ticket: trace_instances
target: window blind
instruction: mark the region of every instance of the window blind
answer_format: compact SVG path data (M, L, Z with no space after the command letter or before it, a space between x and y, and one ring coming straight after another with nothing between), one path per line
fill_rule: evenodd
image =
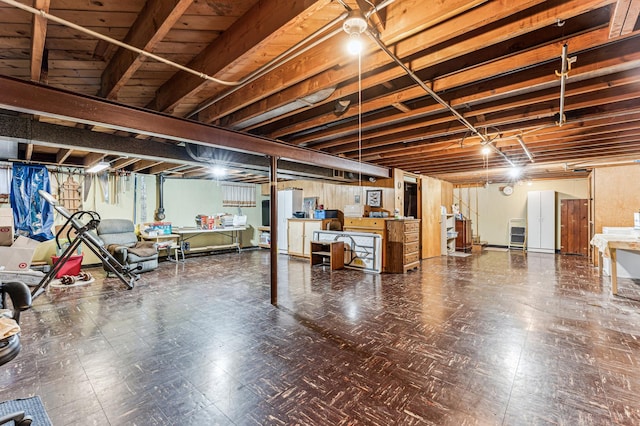
M221 185L223 198L223 207L256 207L256 188L255 184L226 183Z

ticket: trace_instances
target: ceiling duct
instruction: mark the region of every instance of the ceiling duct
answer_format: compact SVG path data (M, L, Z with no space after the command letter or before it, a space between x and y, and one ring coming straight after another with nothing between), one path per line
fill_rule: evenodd
M241 130L280 116L284 115L288 113L302 108L314 106L316 103L324 101L334 93L336 89L335 85L334 87L323 89L311 94L266 112L233 125L232 129L237 130Z

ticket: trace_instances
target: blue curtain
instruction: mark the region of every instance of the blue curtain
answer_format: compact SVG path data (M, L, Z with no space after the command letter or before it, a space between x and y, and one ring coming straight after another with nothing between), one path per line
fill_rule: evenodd
M38 194L38 190L50 191L49 173L45 166L14 163L10 197L11 206L13 210L15 233L40 241L50 240L54 238L52 231L54 220L53 207Z

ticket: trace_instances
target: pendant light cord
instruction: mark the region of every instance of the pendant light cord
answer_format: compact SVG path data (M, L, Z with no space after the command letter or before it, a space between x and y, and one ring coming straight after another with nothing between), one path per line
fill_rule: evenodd
M358 151L359 173L359 186L362 186L362 75L362 56L361 51L358 54Z

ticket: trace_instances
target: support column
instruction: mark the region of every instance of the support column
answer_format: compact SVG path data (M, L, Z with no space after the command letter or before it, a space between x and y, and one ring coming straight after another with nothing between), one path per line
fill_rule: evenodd
M271 155L270 160L270 236L271 240L270 249L270 258L271 278L270 282L271 296L271 304L277 307L277 292L278 244L278 210L277 177L277 164L278 158Z

